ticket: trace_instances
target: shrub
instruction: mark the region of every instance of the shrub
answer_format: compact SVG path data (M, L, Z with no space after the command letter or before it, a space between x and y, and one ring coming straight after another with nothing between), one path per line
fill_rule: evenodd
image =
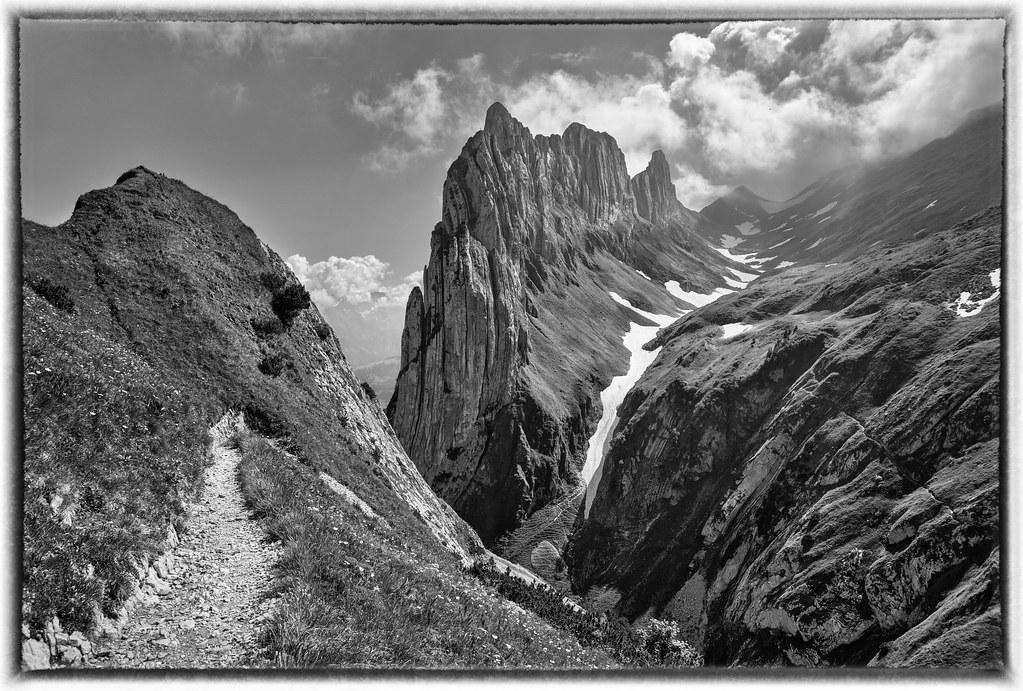
M308 291L301 285L293 284L274 294L271 305L274 312L285 326L289 326L295 317L303 310L308 308L311 303Z
M330 336L331 332L331 327L325 322L320 322L314 326L314 330L317 336L322 340L326 340Z
M377 400L377 395L375 391L371 385L367 381L363 381L360 385L363 391L370 400Z
M285 329L284 324L275 316L270 316L266 317L254 317L249 321L258 337L265 337L282 333Z
M290 358L284 353L277 352L277 353L268 354L258 365L258 369L264 374L269 376L276 377L292 366Z
M637 655L645 658L653 665L673 667L689 667L702 665L703 659L701 654L692 646L679 638L679 631L678 624L672 621L666 621L651 618L645 625L637 629L639 644Z
M486 562L477 561L468 572L485 584L493 587L506 598L539 615L553 625L573 634L582 646L603 648L622 664L630 666L660 666L685 667L702 665L702 656L691 646L678 638L677 623L654 620L642 627L633 627L623 618L615 618L584 611L566 602L563 596L548 585L541 583L528 583L506 572L498 571L492 559Z
M286 278L284 275L271 271L267 271L260 274L260 283L274 294L278 293L286 285Z

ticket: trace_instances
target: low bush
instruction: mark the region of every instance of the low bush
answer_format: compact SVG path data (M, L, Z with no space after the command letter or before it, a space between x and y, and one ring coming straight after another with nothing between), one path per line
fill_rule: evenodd
M262 373L272 377L277 377L287 369L293 366L289 357L285 353L277 352L269 354L263 358L257 367Z
M315 325L314 330L317 336L321 340L326 340L330 336L332 331L330 326L325 322L320 322Z
M259 336L264 338L272 335L276 335L284 332L285 328L280 319L275 316L270 316L266 317L255 317L250 320L254 332Z
M311 302L309 292L301 285L293 284L274 293L271 303L271 307L282 323L287 327L299 313L310 306Z
M261 284L273 293L275 294L285 287L287 280L284 274L271 271L265 271L260 274L259 279Z
M491 559L487 562L477 562L470 570L471 574L510 600L537 614L553 625L573 634L582 646L602 648L620 663L627 666L691 667L703 665L702 655L689 644L678 638L679 631L676 623L650 619L646 624L634 627L625 619L588 613L566 602L564 596L543 583L527 583L509 573L498 570Z

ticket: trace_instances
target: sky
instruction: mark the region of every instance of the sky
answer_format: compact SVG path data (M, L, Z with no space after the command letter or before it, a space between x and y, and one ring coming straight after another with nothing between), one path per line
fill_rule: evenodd
M22 216L52 226L67 219L79 194L112 184L119 174L139 163L175 178L229 206L289 263L336 326L345 311L400 320L406 297L428 258L430 232L439 219L444 174L468 137L481 127L487 106L498 99L535 134L561 133L573 120L615 136L632 175L643 169L653 149L665 150L681 201L696 210L741 183L768 198L785 199L832 169L904 154L953 130L971 110L1001 101L1004 23L999 20L915 21L807 21L618 25L399 25L22 21L19 28Z

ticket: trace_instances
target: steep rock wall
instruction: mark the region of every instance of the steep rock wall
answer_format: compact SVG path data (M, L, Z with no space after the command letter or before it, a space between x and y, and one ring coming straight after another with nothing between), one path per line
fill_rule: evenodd
M729 263L691 231L699 219L676 201L663 156L658 152L647 172L630 181L622 153L610 136L573 123L561 136L534 136L497 103L488 110L484 129L473 136L450 168L444 185L442 220L433 231L423 290L412 291L407 308L399 377L387 412L404 446L430 483L487 541L498 536L573 486L589 430L599 411L596 393L628 359L619 336L629 317L608 299L607 290L616 290L642 307L675 313L683 306L636 272L639 268L658 280L678 279L697 287L724 285L721 274ZM633 190L640 190L644 199L638 210Z

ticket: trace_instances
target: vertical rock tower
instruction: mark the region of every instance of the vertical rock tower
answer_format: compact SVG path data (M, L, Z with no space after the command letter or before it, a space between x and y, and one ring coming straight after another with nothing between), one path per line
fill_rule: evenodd
M667 293L650 296L651 286L635 269L672 278L689 269L688 281L708 286L720 284L720 275L703 264L726 261L690 231L698 217L677 202L664 155L657 151L649 169L630 181L623 154L612 137L573 122L562 135L534 137L497 102L486 113L485 127L467 142L444 182L442 219L432 232L430 260L424 272L424 290L414 289L407 306L399 376L387 413L403 444L433 488L490 542L575 484L579 460L584 454L598 392L627 361L619 336L628 322L607 296L609 286L665 313L680 308Z

